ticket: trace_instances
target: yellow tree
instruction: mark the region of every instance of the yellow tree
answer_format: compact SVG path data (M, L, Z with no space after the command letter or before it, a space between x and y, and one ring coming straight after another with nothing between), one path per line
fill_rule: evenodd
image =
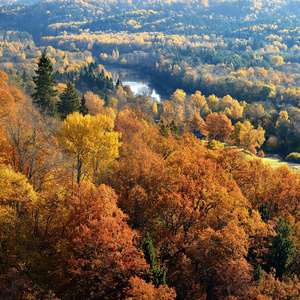
M104 111L104 100L102 99L96 94L90 91L88 91L85 95L86 100L86 104L89 110L89 114L93 115L97 115L99 113L103 113Z
M210 95L207 99L207 103L209 108L210 109L214 112L218 111L219 109L219 98L217 97L213 94L214 95Z
M206 100L204 95L202 95L200 91L196 91L194 95L193 93L190 98L193 109L195 111L196 111L199 115L202 108L206 103Z
M76 112L67 117L62 123L60 130L58 130L57 135L61 149L67 153L71 154L75 161L77 172L77 183L79 183L83 175L90 169L92 169L94 174L99 170L100 165L103 164L112 162L119 154L119 148L121 144L119 141L121 134L117 132L113 131L114 123L112 119L104 115L99 114L95 116L86 115L86 117Z
M30 256L29 252L23 249L31 249L33 242L32 238L28 238L30 235L31 225L33 221L31 218L33 209L35 205L37 197L32 187L28 182L26 177L20 173L15 173L9 166L0 165L0 226L1 230L0 239L0 268L3 272L12 266L26 265L25 261Z
M180 125L182 123L184 119L185 105L185 100L186 94L183 90L179 89L178 89L171 95L170 100L174 114L173 117Z
M244 123L239 122L235 124L234 129L231 134L231 139L234 140L236 145L241 147L245 149L249 148L251 146L258 148L264 143L265 139L265 133L264 129L260 126L256 129L254 127L249 121L245 121Z
M220 111L224 112L230 119L234 119L236 120L242 117L243 115L243 108L239 103L238 101L233 99L230 95L225 95L221 100L219 106Z

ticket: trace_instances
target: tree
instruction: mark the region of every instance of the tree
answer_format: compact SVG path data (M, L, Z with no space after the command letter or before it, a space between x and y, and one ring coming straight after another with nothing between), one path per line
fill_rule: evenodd
M193 132L193 130L199 130L201 134L207 134L205 129L206 129L205 123L204 121L198 114L194 113L193 114L185 125L185 131L188 132Z
M84 116L76 112L68 116L62 123L61 129L56 133L61 147L64 151L71 154L75 160L77 175L77 184L81 181L83 174L88 172L90 168L92 169L94 174L98 171L101 165L112 162L119 154L118 149L121 144L119 141L121 134L117 132L113 131L114 123L112 119L106 116L99 114L95 116L88 115Z
M84 116L87 115L89 111L87 106L86 104L86 100L84 94L83 94L81 99L80 106L80 111L79 109L80 113Z
M289 116L287 111L284 110L280 112L279 115L278 119L276 123L276 136L279 140L279 141L282 145L287 142L289 135L291 124L290 126L291 120L290 122Z
M294 256L295 254L295 243L291 236L291 228L287 225L282 217L279 217L279 222L277 230L277 236L275 236L272 245L269 250L268 268L270 269L273 267L276 271L276 277L280 278L285 274L289 275L290 274Z
M236 120L242 117L243 113L243 108L239 103L237 100L231 99L233 98L229 95L227 95L223 97L219 103L219 109L225 113L230 119L234 119Z
M27 178L22 174L16 173L9 167L0 165L0 225L1 229L0 242L0 267L1 273L7 271L8 267L24 265L27 257L28 259L29 253L23 250L25 246L29 250L34 242L31 235L32 231L31 229L33 208L36 204L37 196L32 187L27 181Z
M70 234L73 235L72 246L74 253L73 257L68 260L69 271L74 280L74 299L121 299L120 295L123 293L123 289L129 285L129 279L133 276L138 276L147 275L149 269L143 257L142 251L137 247L138 235L136 231L132 230L126 222L126 216L117 206L116 196L112 189L104 185L100 185L97 189L90 184L83 184L77 191L79 199L74 198L74 204L72 220L80 220L80 224L74 228ZM90 199L85 203L86 196Z
M215 138L221 141L229 141L230 139L230 134L233 128L231 121L225 114L221 113L212 113L207 116L206 121L206 128L209 134L210 135Z
M45 53L45 51L39 59L38 68L39 69L35 70L36 76L33 77L33 80L36 85L35 89L35 93L32 95L33 103L38 106L42 113L47 114L51 116L55 115L57 110L55 104L54 97L56 96L56 92L54 88L55 79L53 75L53 66L49 58L47 58Z
M23 173L37 191L49 180L53 180L61 175L55 174L55 169L60 166L61 154L57 148L57 141L53 133L53 128L55 125L56 120L45 116L43 118L39 112L26 104L19 101L16 105L11 105L10 109L6 109L6 115L1 119L2 131L5 138L0 145L0 154L4 158L2 161L12 166L14 170Z
M77 95L74 85L69 81L60 98L61 100L58 105L58 110L63 120L64 119L65 119L67 115L80 110L80 102Z
M146 261L150 265L150 269L153 275L152 276L153 282L156 287L158 287L161 285L165 285L166 283L165 278L166 274L165 270L157 266L157 262L154 249L152 242L152 240L148 233L147 233L142 242L142 249L144 253Z
M104 105L105 104L103 99L100 98L99 95L92 93L94 92L88 91L85 95L84 97L86 101L86 105L88 108L89 114L94 116L100 113L101 114L103 114L105 110Z
M190 98L191 104L193 108L194 112L198 113L199 115L202 108L206 103L206 100L204 95L202 95L200 91L196 91L194 95L193 93Z
M296 275L294 278L285 277L283 281L278 278L276 278L274 273L267 274L264 272L262 272L262 276L258 283L258 286L254 288L250 288L250 295L246 298L255 300L258 299L277 299L275 300L284 299L299 299L300 291L300 285L299 280Z
M209 109L210 109L214 112L218 111L219 109L219 98L217 97L213 94L208 97L207 102Z
M184 118L184 114L185 110L184 105L185 107L185 100L186 94L183 90L179 89L178 89L171 95L170 100L170 102L174 113L173 115L173 119L179 124L181 124L183 122Z
M106 108L109 104L109 99L107 94L105 94L104 100L105 106Z
M136 276L135 277L131 277L129 281L129 286L126 290L126 299L131 300L139 299L156 300L171 300L176 298L176 294L175 291L167 286L160 286L159 288L155 288L153 284L149 283L147 283L142 279Z
M162 136L163 136L168 138L170 134L167 126L166 125L162 123L159 130Z
M245 121L244 123L239 122L235 124L234 129L231 134L230 136L233 141L234 139L235 145L236 145L245 149L249 149L249 147L259 148L264 143L265 139L265 132L261 126L258 126L257 130L254 127L249 121Z
M169 126L171 131L175 133L176 134L178 134L179 129L177 124L175 120L173 118Z

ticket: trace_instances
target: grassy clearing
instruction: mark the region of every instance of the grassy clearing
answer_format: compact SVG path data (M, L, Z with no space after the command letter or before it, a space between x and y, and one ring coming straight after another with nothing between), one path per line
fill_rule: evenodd
M245 160L261 159L263 163L272 167L275 168L282 166L287 166L292 169L293 172L300 172L300 164L293 163L282 161L276 159L268 158L260 158L254 155L248 154L246 152L245 156Z
M240 150L245 154L244 159L247 161L257 159L261 159L264 164L272 167L275 168L282 166L287 166L292 169L293 172L299 172L300 174L300 164L283 161L279 160L275 158L261 158L245 150L241 149ZM233 148L230 144L230 146L226 143L222 143L224 147L229 147ZM237 149L239 148L234 147Z
M279 167L284 165L288 165L288 163L286 162L275 160L276 159L263 158L262 161L263 159L263 163L269 165L273 167Z

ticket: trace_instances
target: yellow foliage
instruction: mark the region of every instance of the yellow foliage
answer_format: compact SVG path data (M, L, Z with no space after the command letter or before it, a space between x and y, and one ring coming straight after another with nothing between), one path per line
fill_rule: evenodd
M156 116L158 112L157 106L157 104L155 101L153 104L153 112Z
M86 104L89 110L89 114L92 115L96 115L100 113L103 113L104 107L104 100L102 99L97 95L90 91L88 91L85 95L86 100Z
M23 202L32 202L36 200L36 195L34 191L32 186L28 182L26 176L20 173L16 173L9 167L0 164L0 201L1 205L18 206Z
M184 105L185 102L185 98L186 94L183 90L179 89L177 89L171 96L170 101L175 104Z
M85 61L88 63L89 63L93 62L93 58L89 56L90 57L85 57Z
M196 112L199 113L202 107L206 104L206 100L204 95L202 95L200 91L196 91L194 95L193 93L191 96L191 104Z
M207 99L207 103L210 110L214 112L218 111L219 107L219 98L214 95L210 95Z
M63 93L63 92L67 87L67 85L63 83L58 83L55 88L56 90L59 95Z
M251 146L257 148L261 147L265 140L265 130L260 126L259 125L257 129L254 129L254 127L249 121L245 121L244 123L239 122L235 124L234 129L231 134L231 139L235 141L236 146L241 146L242 148L247 149Z
M119 141L121 134L117 132L113 131L114 125L113 119L107 116L99 114L95 116L88 115L84 116L76 112L67 116L67 117L62 123L61 129L57 133L58 140L61 148L65 152L70 153L77 165L77 182L79 183L83 174L85 173L89 173L89 169L92 169L94 173L98 170L100 166L111 162L119 156L119 148L121 144Z
M271 60L272 62L275 66L279 66L284 64L283 58L281 56L277 55L278 56L271 56Z

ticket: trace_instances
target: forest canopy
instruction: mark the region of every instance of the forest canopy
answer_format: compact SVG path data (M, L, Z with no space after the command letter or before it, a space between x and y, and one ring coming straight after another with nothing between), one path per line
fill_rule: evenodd
M0 1L0 295L1 299L162 299L166 300L213 299L300 299L300 214L300 177L297 164L300 158L300 76L299 1L172 0L28 1ZM158 102L146 91L137 95L130 86L106 70L110 67L136 70L153 78L168 95ZM273 155L279 156L291 163L274 161L264 158Z

